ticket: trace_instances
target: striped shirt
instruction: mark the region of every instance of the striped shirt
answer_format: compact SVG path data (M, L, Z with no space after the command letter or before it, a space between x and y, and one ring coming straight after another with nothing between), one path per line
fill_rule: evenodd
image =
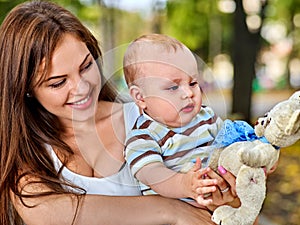
M183 127L174 128L170 128L162 124L155 121L146 114L142 114L137 120L132 130L128 135L126 141L125 157L134 175L143 167L150 163L161 162L168 168L178 172L187 172L192 166L198 156L202 161L202 167L205 167L211 152L209 144L210 145L221 126L222 120L216 117L212 109L208 107L203 106L200 111L191 122ZM143 194L147 194L146 191L150 188L142 184L141 189L142 187Z

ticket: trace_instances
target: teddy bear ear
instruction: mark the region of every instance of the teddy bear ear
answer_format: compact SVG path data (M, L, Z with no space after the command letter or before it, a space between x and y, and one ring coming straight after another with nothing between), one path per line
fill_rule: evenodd
M291 135L297 132L298 129L299 131L300 125L300 110L296 110L292 115L285 130L285 133L289 135Z

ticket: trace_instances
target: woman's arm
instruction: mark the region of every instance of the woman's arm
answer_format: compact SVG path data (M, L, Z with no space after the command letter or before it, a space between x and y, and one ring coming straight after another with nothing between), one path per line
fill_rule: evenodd
M83 225L87 224L91 225L98 224L121 225L119 224L128 225L136 224L138 225L171 224L175 225L214 224L211 220L208 211L196 208L178 200L165 198L158 196L115 197L109 196L91 195L87 195L82 198L79 206L74 224L79 225ZM75 197L70 195L58 195L31 200L31 202L39 205L33 208L28 208L24 206L18 201L14 202L15 207L27 225L53 224L68 225L72 224L76 210L77 205L77 201Z
M95 195L85 195L79 198L72 194L59 194L41 197L29 198L23 198L24 203L30 206L36 207L28 207L24 206L18 197L11 193L11 198L15 207L19 214L27 225L49 225L47 224L71 225L73 220L75 225L92 225L96 224L121 225L133 225L131 224L141 225L170 224L175 225L214 224L211 220L211 216L208 211L193 207L186 203L176 199L170 199L155 195L149 196L129 196L123 197ZM27 184L22 191L22 194L47 192L49 189L45 185L37 184Z

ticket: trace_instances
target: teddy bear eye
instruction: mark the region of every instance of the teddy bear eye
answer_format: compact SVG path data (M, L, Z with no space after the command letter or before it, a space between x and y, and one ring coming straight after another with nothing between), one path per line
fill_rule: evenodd
M264 121L265 120L261 121L261 125L263 126L264 125Z

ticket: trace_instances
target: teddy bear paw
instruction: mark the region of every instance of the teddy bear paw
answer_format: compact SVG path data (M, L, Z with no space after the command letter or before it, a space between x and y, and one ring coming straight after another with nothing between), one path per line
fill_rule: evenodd
M212 221L217 224L220 225L238 225L238 222L237 224L233 224L232 221L232 216L234 213L235 209L229 206L225 205L217 208L214 212L212 216Z
M249 216L249 214L247 217L248 212L247 209L242 207L238 208L234 208L224 205L226 206L221 206L216 209L213 214L212 219L213 222L219 225L253 225L254 222L256 217Z
M266 177L263 169L261 168L251 168L247 166L243 165L240 170L236 180L236 188L239 196L242 202L248 206L250 203L249 208L252 204L254 207L253 202L254 202L261 205L261 201L265 198L266 186Z

